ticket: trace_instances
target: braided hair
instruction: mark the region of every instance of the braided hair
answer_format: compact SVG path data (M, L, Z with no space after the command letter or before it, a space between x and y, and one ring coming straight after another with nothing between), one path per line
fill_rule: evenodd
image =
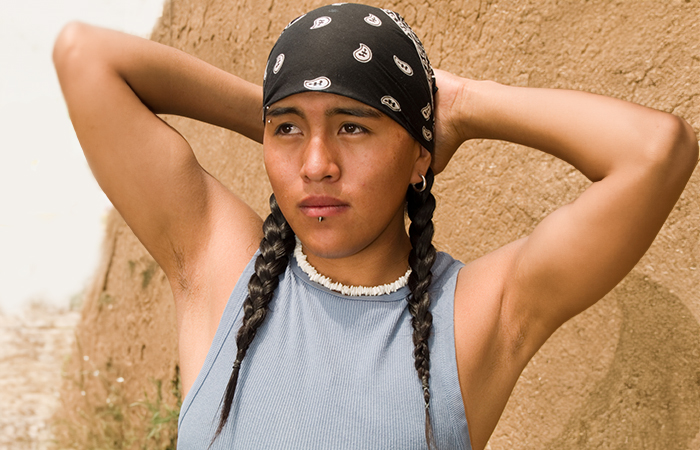
M432 331L432 315L429 309L431 301L428 290L432 280L432 267L436 258L436 250L432 243L434 228L432 220L436 202L431 190L434 179L433 169L428 169L425 179L424 189L418 190L411 186L407 191L407 211L411 224L409 228L409 237L412 245L412 249L409 255L409 264L412 270L408 280L408 285L411 292L408 298L408 306L412 319L415 367L422 386L425 405L425 437L429 450L435 445L433 436L429 410L430 398L429 382L430 378L430 352L428 342L429 337Z
M260 252L255 262L255 271L251 276L248 285L248 295L243 304L244 316L236 337L237 351L231 375L224 394L222 411L218 427L212 443L216 440L228 420L237 384L241 363L260 326L263 322L268 312L268 306L279 283L279 277L285 270L295 246L295 235L282 213L273 193L270 198L270 206L271 212L263 223L263 237L260 244Z
M408 215L411 221L409 236L412 246L409 258L409 264L412 270L408 280L410 293L407 299L409 311L412 317L415 368L421 383L425 405L425 436L428 449L435 448L429 409L430 395L429 383L430 377L430 353L428 342L432 329L432 315L430 311L430 297L428 291L432 278L431 270L436 258L436 250L432 243L434 229L432 219L435 206L435 199L431 191L434 179L433 170L429 169L425 177L424 189L420 191L409 186L406 197ZM266 219L263 225L264 236L260 245L260 253L255 262L255 271L248 283L249 294L243 304L244 316L236 338L238 348L231 375L224 394L222 410L219 423L212 443L216 440L227 422L229 417L242 361L258 329L266 317L269 303L279 283L279 277L285 270L295 246L295 235L282 213L273 194L270 198L271 213Z

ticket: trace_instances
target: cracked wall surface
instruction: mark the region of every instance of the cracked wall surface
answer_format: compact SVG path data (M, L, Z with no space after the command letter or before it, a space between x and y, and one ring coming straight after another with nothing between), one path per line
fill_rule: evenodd
M700 449L700 184L697 170L655 242L630 275L602 301L559 329L525 369L489 445L494 449ZM396 1L377 4L400 12L422 38L434 66L467 77L521 86L578 89L624 99L679 115L700 132L700 2L664 0L574 1ZM436 245L466 263L532 231L536 224L558 207L575 199L590 183L567 164L536 151L509 143L478 141L464 144L446 171L436 178ZM117 214L112 214L101 267L88 297L78 335L83 352L93 352L99 364L108 361L136 377L134 392L148 388L147 377L170 380L176 372L176 345L171 293L161 270L150 266L151 260ZM325 2L297 0L170 0L151 38L181 49L248 80L260 83L268 52L282 28L294 17ZM262 215L266 215L270 188L264 172L260 146L230 132L182 118L170 117L166 119L187 138L204 168L250 203ZM65 389L67 398L78 397L70 387ZM153 271L144 287L144 275ZM145 351L148 363L140 362Z

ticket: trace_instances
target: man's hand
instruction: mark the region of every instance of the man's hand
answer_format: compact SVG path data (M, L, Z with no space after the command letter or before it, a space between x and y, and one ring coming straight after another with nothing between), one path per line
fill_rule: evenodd
M468 81L445 71L434 69L438 90L435 100L435 115L436 129L435 148L431 165L435 175L444 170L453 155L462 143L468 139L468 135L465 118L467 114L465 110L465 94L464 83Z

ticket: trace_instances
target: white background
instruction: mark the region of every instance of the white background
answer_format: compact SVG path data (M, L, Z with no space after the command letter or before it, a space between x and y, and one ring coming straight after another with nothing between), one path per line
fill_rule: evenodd
M72 128L51 61L51 53L54 40L63 25L74 19L148 37L162 11L164 0L0 0L0 312L16 312L33 301L68 307L71 298L81 293L95 271L104 230L104 218L111 205L93 179Z

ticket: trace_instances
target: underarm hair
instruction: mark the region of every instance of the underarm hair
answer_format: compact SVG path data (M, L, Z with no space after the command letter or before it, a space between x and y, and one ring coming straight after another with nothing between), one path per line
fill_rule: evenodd
M415 367L422 386L425 405L425 430L426 440L429 449L435 448L428 405L430 400L429 379L430 357L428 339L432 331L432 315L429 310L430 300L428 290L432 277L431 270L436 257L436 251L432 243L433 231L432 218L436 200L430 191L434 180L432 169L426 175L426 189L420 193L409 187L407 191L408 215L411 220L409 235L413 247L409 257L409 264L412 270L408 283L411 292L408 298L409 309L412 319ZM215 435L210 445L218 438L229 418L242 361L259 327L263 322L267 314L269 304L279 283L279 276L285 271L295 247L295 235L281 212L273 194L270 198L271 213L266 219L263 225L263 238L260 245L260 253L255 262L255 271L248 282L248 295L243 304L244 316L236 337L237 353L232 372L225 391L220 419Z

